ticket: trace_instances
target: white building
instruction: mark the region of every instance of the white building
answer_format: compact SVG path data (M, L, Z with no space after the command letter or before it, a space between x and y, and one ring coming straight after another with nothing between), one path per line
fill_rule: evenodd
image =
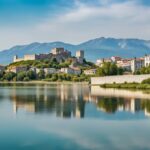
M3 72L5 70L5 66L0 65L0 72Z
M111 59L113 62L121 61L123 59L121 57L117 56L112 56Z
M150 55L145 55L144 59L145 63L144 61L145 64L145 68L146 67L150 66Z
M104 59L99 59L96 61L96 65L102 67L104 63L106 63L110 62L111 64L112 60L111 58L102 58Z
M75 68L61 68L61 73L72 74L76 75L80 75L81 73L81 69L76 67L77 68L73 67Z
M123 59L119 61L117 61L116 65L117 63L117 66L122 68L127 71L131 71L131 59Z
M75 67L71 69L75 70L74 71L75 76L76 75L80 75L81 73L81 69L77 67Z
M131 62L131 71L134 72L142 68L143 66L144 68L144 58L134 58Z
M27 71L27 67L25 66L11 66L7 68L6 72L11 72L18 73L23 71Z
M51 74L53 74L57 72L58 71L54 68L44 68L44 71L46 75Z
M72 74L74 74L74 70L70 68L61 68L61 73Z
M84 70L84 74L87 75L95 75L97 70L98 69L90 69L88 70Z

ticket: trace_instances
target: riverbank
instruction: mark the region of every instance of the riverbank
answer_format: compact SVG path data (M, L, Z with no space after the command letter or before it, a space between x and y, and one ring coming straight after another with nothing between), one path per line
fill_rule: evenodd
M87 82L78 82L68 81L56 82L58 81L54 82L45 81L41 81L35 80L37 81L0 81L0 84L90 84Z
M125 89L150 89L150 84L135 83L122 83L124 84L120 83L116 83L118 84L115 83L113 84L104 84L100 85L100 87L105 88L110 88Z

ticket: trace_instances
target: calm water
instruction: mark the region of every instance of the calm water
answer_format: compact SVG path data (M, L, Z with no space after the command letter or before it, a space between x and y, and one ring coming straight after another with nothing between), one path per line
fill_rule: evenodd
M108 89L106 90L99 87L90 87L86 85L79 85L75 84L73 85L5 85L0 85L0 150L74 150L98 150L103 149L114 150L119 149L126 150L150 149L150 91L132 91Z

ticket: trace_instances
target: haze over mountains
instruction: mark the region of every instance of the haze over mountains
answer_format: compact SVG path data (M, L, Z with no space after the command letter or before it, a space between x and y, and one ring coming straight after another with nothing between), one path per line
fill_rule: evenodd
M27 45L15 46L9 49L0 51L0 64L8 64L13 61L13 56L17 54L20 58L21 57L26 54L34 54L45 53L49 53L52 48L59 47L63 47L66 49L71 51L74 56L76 50L82 49L85 50L85 55L87 59L94 62L99 58L114 56L130 57L137 57L142 56L146 54L150 54L150 41L137 39L122 39L108 38L100 37L102 38L98 38L87 41L80 44L76 45L60 42L41 43L35 42L37 43L32 43Z

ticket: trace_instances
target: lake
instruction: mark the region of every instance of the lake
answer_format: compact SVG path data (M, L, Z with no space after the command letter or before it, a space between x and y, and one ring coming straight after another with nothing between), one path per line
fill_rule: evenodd
M30 84L0 84L0 150L49 150L47 149L56 150L98 150L103 149L110 150L135 150L145 150L150 149L150 91L137 91L110 89L103 89L98 86L90 87L85 84Z

